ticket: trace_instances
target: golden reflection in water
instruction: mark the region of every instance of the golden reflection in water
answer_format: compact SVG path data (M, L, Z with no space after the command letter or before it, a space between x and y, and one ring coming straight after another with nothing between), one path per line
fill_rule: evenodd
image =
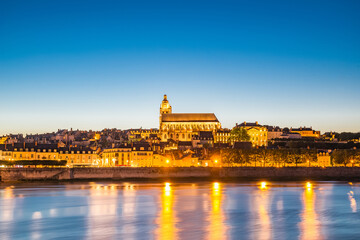
M177 237L177 229L175 225L177 221L176 215L175 215L173 207L174 205L174 200L173 191L170 183L166 182L161 195L161 211L157 223L158 221L158 228L156 232L157 238L158 239L166 239L164 240L172 239L176 239Z
M261 182L259 188L260 190L255 191L253 195L254 197L249 199L251 200L250 205L254 209L251 209L252 212L256 212L258 215L255 221L254 225L258 227L259 231L255 231L252 233L256 236L252 236L253 239L271 239L272 237L272 231L271 220L270 218L268 209L270 204L268 186L269 184L266 182Z
M13 191L13 187L11 186L12 187L7 187L1 191L1 198L3 199L3 203L2 203L4 208L0 213L1 218L0 219L2 221L12 221L14 216L15 204L15 199L14 201L15 196Z
M217 240L222 239L226 239L227 236L226 233L227 228L225 224L225 219L224 214L221 207L222 203L222 188L221 183L217 182L212 183L211 200L211 211L209 215L209 224L208 235L207 239L215 239Z
M266 190L267 188L267 182L264 181L260 183L260 187L258 187L262 190Z
M323 239L323 237L320 230L320 222L318 219L317 213L315 207L315 199L316 197L313 188L312 184L308 182L306 185L303 195L302 202L303 200L303 211L301 215L302 222L301 220L300 225L300 239L308 240L309 239Z
M89 211L88 212L88 225L87 227L88 231L88 235L92 238L104 237L108 234L111 235L115 233L118 226L115 225L116 220L117 200L117 192L116 185L105 185L101 184L91 183L90 186L90 194L88 200Z

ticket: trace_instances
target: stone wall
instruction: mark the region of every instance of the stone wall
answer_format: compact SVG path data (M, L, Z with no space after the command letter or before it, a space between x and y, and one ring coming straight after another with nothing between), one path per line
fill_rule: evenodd
M264 167L224 167L220 168L202 167L171 167L167 168L155 167L145 167L143 168L22 168L12 168L0 170L0 177L1 181L57 180L85 180L108 179L118 180L125 179L155 179L170 178L174 179L179 178L203 178L243 180L255 179L292 180L302 179L323 180L360 180L360 168L342 167L321 168L313 167L286 167L282 168Z

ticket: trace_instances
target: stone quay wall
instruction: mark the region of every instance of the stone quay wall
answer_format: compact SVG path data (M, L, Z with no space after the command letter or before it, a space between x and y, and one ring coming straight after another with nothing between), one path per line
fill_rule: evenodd
M5 168L0 170L0 180L5 182L10 181L61 180L100 180L104 179L111 180L134 179L185 179L187 178L235 180L292 180L306 179L313 180L355 180L360 181L360 167L331 167L327 168L309 167L285 167L281 168L267 167L223 167L219 168L213 167L156 167L122 168L117 168Z

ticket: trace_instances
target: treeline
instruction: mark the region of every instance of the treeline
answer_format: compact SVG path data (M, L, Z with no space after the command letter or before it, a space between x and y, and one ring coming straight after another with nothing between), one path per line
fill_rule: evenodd
M300 164L317 162L317 151L313 149L268 149L265 148L261 149L227 149L222 151L222 160L224 164L239 164L243 166L249 165L249 164L257 166L281 166L294 165L296 166Z
M274 148L302 148L321 149L347 149L360 148L360 143L349 142L345 143L333 142L323 142L313 139L281 139L283 140L278 140L271 142L269 142L269 147Z
M349 163L350 165L359 164L360 162L360 149L336 149L338 150L334 150L331 154L331 159L332 163L337 164L341 164L345 166L347 166Z
M222 159L224 165L235 165L233 164L244 166L250 165L253 166L283 167L291 165L291 166L306 165L311 166L318 161L316 149L268 149L264 148L262 149L226 149L221 151L221 155ZM335 150L331 153L330 158L332 165L338 165L340 164L346 166L349 164L360 164L360 150L356 149L338 149L340 150Z
M0 160L0 165L11 166L21 165L24 166L66 166L67 162L66 160L59 160L61 161L55 160L13 160L15 161Z
M347 141L355 139L359 139L360 137L360 132L356 133L348 132L344 132L340 133L335 133L335 137L339 139L341 141Z

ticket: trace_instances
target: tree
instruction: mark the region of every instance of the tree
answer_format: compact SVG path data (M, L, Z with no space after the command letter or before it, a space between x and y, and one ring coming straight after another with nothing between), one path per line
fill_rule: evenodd
M259 160L260 158L262 165L260 166L265 167L268 162L270 162L271 157L271 153L269 149L264 148L262 149L258 149L259 156Z
M292 149L291 153L292 157L293 163L295 163L296 168L297 167L299 163L303 163L304 161L304 157L303 157L301 149Z
M249 163L250 161L249 154L248 150L240 149L227 149L227 150L223 152L223 156L222 158L224 163L231 165L234 164L239 164L243 165Z
M309 167L310 165L310 163L314 163L317 162L317 154L316 150L312 149L307 149L302 152L302 155L304 159L308 164Z
M247 134L247 130L241 127L236 127L231 130L229 140L233 142L240 142L249 141L250 139L250 137L248 133Z
M331 157L332 161L336 164L343 164L346 168L346 166L350 161L348 151L343 149L337 149L332 152Z

